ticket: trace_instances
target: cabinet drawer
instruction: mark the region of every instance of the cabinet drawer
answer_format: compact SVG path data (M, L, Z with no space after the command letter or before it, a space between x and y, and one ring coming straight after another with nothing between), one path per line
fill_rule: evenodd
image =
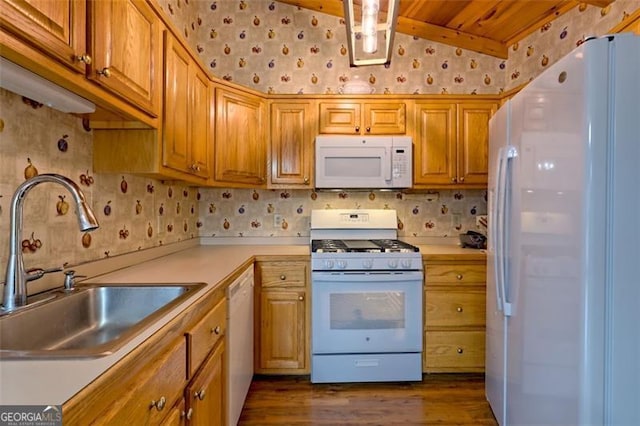
M262 288L279 287L285 288L294 287L305 287L307 279L307 263L301 263L295 264L282 262L282 263L271 262L268 264L259 264L260 284Z
M223 299L191 329L188 334L190 345L190 358L189 371L191 377L202 363L215 345L222 337L225 333L226 329L226 316L227 312L226 299Z
M125 392L125 395L113 396L115 401L126 396L126 389L133 389L131 396L125 404L120 408L115 416L109 420L109 424L130 424L134 425L151 424L160 424L162 420L169 412L182 395L186 380L186 366L187 352L185 338L181 337L170 349L148 365L141 374L134 376L132 380L122 386L121 390Z
M438 332L425 332L425 350L424 354L425 360L424 365L427 372L483 371L484 367L485 347L485 333L481 331L457 332L438 331Z
M462 326L484 326L486 321L485 316L486 311L485 298L485 293L480 291L472 292L437 290L427 290L425 293L424 306L425 304L425 327Z
M425 268L425 281L426 285L445 283L472 284L486 283L486 264L430 264L426 261Z

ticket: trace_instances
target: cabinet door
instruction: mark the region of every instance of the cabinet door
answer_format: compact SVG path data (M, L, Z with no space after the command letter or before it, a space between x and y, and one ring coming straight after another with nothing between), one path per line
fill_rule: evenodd
M183 397L175 406L171 408L167 416L163 421L163 426L186 426L187 420L191 418L191 414L188 414L186 410L186 403Z
M216 134L214 146L215 155L214 164L214 181L224 183L231 183L249 186L253 185L263 186L266 182L266 147L264 123L265 118L264 103L260 98L250 95L223 89L216 89L216 106L217 110L215 130Z
M430 102L428 103L416 103L415 110L414 164L414 184L418 185L425 184L450 184L456 180L456 103L442 102Z
M0 25L74 70L84 74L87 65L80 60L86 53L86 0L61 0L57 1L37 0L0 0Z
M361 105L356 102L322 102L320 105L320 127L319 132L322 134L359 134L361 129Z
M497 109L497 104L493 103L465 103L458 104L457 182L461 184L486 184L488 177L488 152L489 130L489 120Z
M189 109L190 98L189 85L190 65L191 59L188 53L169 33L165 33L165 87L163 149L163 164L168 167L182 171L188 170L189 162Z
M374 135L387 134L404 134L406 126L406 108L405 103L401 102L393 103L386 102L384 103L364 103L364 129L362 129L362 134L370 134Z
M305 361L306 357L306 312L305 291L299 291L265 290L261 292L260 301L259 348L257 369L261 370L296 369L302 370L306 369Z
M205 362L203 366L186 390L186 394L189 402L187 409L191 416L189 423L192 426L224 426L226 417L225 413L224 386L225 388L224 341L220 343Z
M210 110L209 87L209 80L205 73L201 71L195 62L191 63L193 70L190 74L190 87L191 99L189 112L191 125L190 130L189 147L190 145L189 168L192 173L205 178L209 176L210 172L211 155L210 140Z
M296 103L272 103L271 108L271 175L270 184L277 186L279 185L308 187L313 184L312 175L312 166L316 120L314 110L314 104L310 102L298 102Z
M121 0L117 1L90 1L90 32L92 61L88 77L104 87L134 104L154 117L158 116L161 81L161 24L159 19L145 0Z

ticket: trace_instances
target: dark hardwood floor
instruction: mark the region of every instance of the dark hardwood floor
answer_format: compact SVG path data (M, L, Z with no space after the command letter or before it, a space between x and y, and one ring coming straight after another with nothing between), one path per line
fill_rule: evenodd
M498 425L484 396L484 374L434 374L425 375L421 383L405 383L401 382L353 384L311 384L308 376L267 376L255 376L238 425L341 425L494 425Z

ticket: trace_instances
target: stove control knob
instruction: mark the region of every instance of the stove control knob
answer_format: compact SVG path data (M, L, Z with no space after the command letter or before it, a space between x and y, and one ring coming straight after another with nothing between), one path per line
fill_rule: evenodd
M406 269L410 269L412 264L412 260L410 259L403 259L401 262L401 264L402 268Z
M363 268L366 269L372 269L373 265L373 260L369 259L365 259L364 261L363 259Z
M332 269L334 266L334 261L332 260L324 260L323 265L325 269Z
M392 259L388 261L388 266L392 269L396 269L398 266L398 260L396 259Z
M347 262L343 260L339 260L338 262L337 260L337 268L340 269L346 269L347 265Z

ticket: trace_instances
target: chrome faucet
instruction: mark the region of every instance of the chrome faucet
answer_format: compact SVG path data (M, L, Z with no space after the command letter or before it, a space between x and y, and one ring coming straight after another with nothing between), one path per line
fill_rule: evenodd
M36 269L29 271L25 271L21 249L22 213L22 204L27 193L38 184L46 182L57 183L66 188L71 194L76 204L76 210L81 231L90 231L99 227L98 223L93 212L87 203L84 194L76 183L67 177L56 174L41 174L31 178L22 183L16 190L11 200L10 221L10 250L7 264L3 303L1 310L7 312L13 311L17 307L26 305L27 299L26 282L40 278L46 273L60 270L60 268L53 268L48 270Z

